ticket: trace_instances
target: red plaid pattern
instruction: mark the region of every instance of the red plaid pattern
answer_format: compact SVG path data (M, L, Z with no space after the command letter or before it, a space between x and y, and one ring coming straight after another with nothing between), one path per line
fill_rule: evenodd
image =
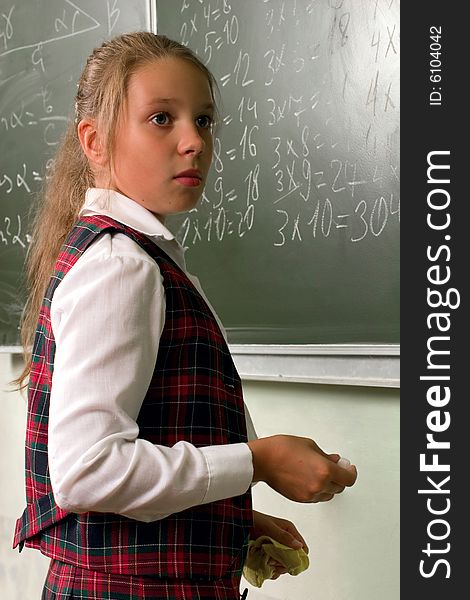
M41 309L33 349L33 360L28 393L28 414L26 438L26 483L27 507L17 523L14 543L40 549L45 555L80 568L120 575L147 575L167 578L212 579L230 578L235 573L240 573L244 560L252 518L250 489L241 496L192 508L151 523L144 523L113 514L95 513L80 514L68 513L55 504L50 482L47 454L47 430L50 389L54 364L55 344L50 321L50 305L56 287L92 241L104 231L120 232L132 238L157 262L162 273L166 297L166 315L153 377L138 417L140 437L156 444L171 446L183 439L199 447L247 441L241 382L222 334L210 309L183 271L161 250L142 234L108 217L83 217L74 228L62 248Z
M90 571L71 565L52 560L43 590L42 600L120 600L240 600L238 577L210 582L195 582L183 579L177 581L171 580L159 580L155 578L140 576L122 576L94 571Z

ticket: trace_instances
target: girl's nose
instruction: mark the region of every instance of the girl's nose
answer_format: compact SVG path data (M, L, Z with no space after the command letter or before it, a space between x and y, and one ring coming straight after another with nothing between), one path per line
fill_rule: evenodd
M205 142L197 126L194 123L193 125L185 127L182 132L180 140L178 145L178 149L181 154L193 153L198 155L202 153L205 147Z

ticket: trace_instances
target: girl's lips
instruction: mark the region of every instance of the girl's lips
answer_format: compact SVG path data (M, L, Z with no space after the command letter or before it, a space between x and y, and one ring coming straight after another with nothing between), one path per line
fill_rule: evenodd
M201 172L197 169L188 169L177 174L174 178L182 185L190 187L195 187L199 186L202 180L202 176Z
M201 184L201 180L199 177L183 175L184 176L175 176L175 180L182 185L190 187L196 187L200 185Z

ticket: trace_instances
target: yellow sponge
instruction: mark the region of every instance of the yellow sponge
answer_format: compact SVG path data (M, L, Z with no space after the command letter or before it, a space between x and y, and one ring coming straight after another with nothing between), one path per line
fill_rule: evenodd
M290 575L297 575L307 569L309 565L309 561L308 556L303 549L297 550L291 548L280 543L268 536L261 536L254 540L250 540L248 552L243 570L243 574L246 580L255 587L261 587L265 580L272 577L275 568L268 564L272 558L284 566Z

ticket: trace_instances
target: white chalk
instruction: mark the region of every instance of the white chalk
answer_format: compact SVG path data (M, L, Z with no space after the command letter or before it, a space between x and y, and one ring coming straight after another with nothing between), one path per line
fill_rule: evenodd
M343 457L342 457L338 460L337 465L343 468L347 468L351 464L349 460Z

